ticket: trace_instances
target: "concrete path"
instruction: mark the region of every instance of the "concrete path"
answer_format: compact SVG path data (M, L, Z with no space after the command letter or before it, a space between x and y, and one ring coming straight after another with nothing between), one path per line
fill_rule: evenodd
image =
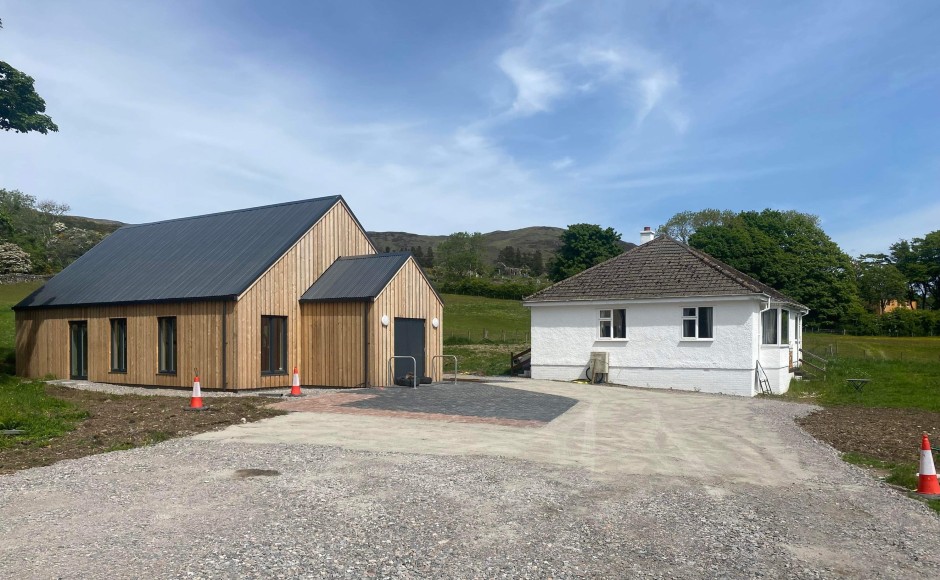
M447 455L480 455L523 459L558 465L587 467L597 478L618 477L628 474L674 476L778 486L812 477L800 464L795 453L755 408L761 402L733 397L585 385L526 379L505 379L498 386L578 399L576 406L541 428L519 427L357 414L354 419L345 413L294 413L262 422L233 426L222 431L199 434L196 439L261 444L298 443L335 446L359 450ZM303 400L279 404L279 408L301 410L307 404ZM328 393L316 397L335 396Z

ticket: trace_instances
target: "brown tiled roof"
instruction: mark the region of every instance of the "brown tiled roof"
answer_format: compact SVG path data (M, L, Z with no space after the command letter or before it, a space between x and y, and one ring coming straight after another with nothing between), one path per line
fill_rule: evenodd
M800 306L796 301L726 264L704 253L664 235L660 235L651 241L557 283L527 298L525 302L544 302L590 300L629 299L764 294L774 299Z

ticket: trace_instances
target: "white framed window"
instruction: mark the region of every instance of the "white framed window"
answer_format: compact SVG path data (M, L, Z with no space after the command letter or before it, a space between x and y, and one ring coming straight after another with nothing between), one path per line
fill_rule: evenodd
M778 339L778 309L770 309L763 312L761 317L762 337L762 344L767 345L772 345L779 344Z
M599 338L604 339L626 339L626 309L601 309L599 312L598 324L599 332Z
M781 344L789 344L789 333L790 311L786 310L781 310L781 319L780 330L781 338L780 340Z
M684 307L682 310L682 335L683 339L692 340L713 340L713 307Z

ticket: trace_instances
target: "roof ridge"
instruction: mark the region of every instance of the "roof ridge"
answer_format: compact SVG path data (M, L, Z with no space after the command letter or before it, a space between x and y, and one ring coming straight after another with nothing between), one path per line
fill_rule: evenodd
M228 215L252 211L320 201L331 199L338 201L344 201L341 195L334 195L300 200L296 200L261 206L257 206L193 216L187 216L137 224L127 224L118 229L119 230L158 225L183 221Z
M393 252L369 254L360 254L348 256L339 256L336 261L343 260L368 259L382 257L393 257L412 256L412 252L405 251L403 252Z

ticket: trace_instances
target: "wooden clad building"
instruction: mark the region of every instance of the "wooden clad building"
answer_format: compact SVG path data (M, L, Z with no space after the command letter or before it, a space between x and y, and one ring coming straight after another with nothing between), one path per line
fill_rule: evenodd
M419 376L441 379L443 304L410 254L378 254L343 198L336 196L121 228L13 308L16 312L17 374L28 377L52 376L123 384L188 387L197 369L204 388L243 389L289 386L291 367L299 367L304 385L349 387L387 385L391 379L387 370L390 356L414 356ZM411 372L411 362L396 358L394 377Z

